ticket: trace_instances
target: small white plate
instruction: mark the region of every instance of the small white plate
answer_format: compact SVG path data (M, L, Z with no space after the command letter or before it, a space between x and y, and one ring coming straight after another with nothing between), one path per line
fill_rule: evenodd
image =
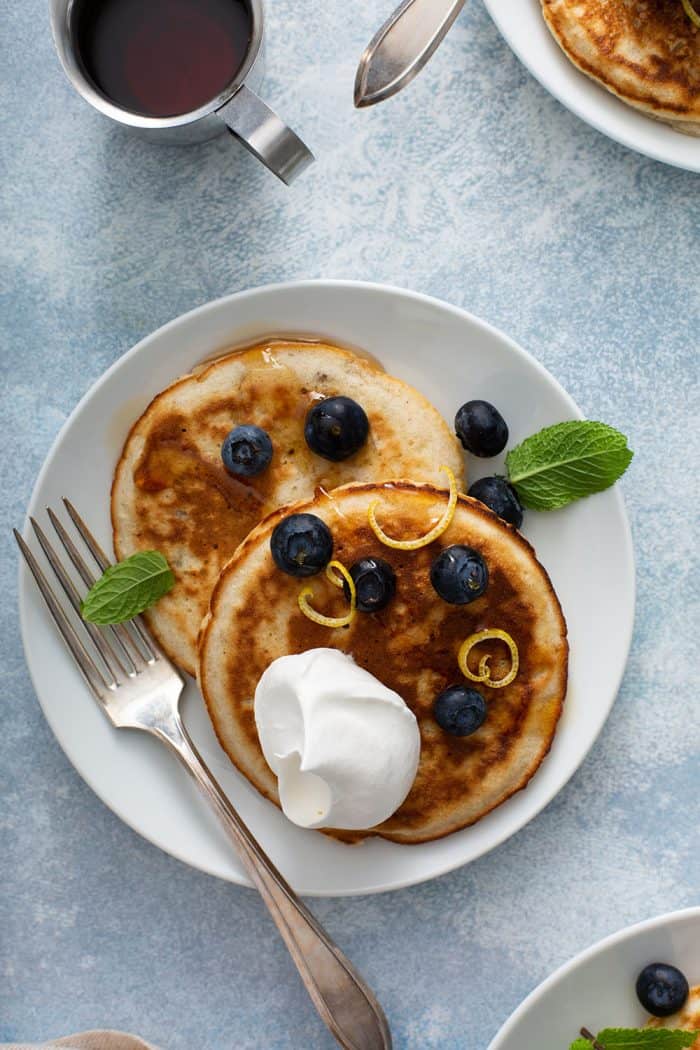
M315 334L372 352L390 371L418 387L451 420L462 401L481 396L497 404L511 427L511 446L545 425L581 415L575 403L535 360L497 331L467 313L430 298L383 286L338 282L308 282L259 288L206 305L164 326L116 362L84 397L61 431L41 471L29 510L44 521L46 505L58 506L62 495L70 497L110 550L109 495L113 470L130 425L159 390L215 351L274 333ZM550 801L580 765L610 712L625 666L633 626L634 570L630 532L620 492L614 488L554 514L528 513L524 529L551 575L567 617L571 646L569 695L553 749L529 787L473 827L433 843L408 847L377 840L353 848L294 826L249 786L220 751L195 685L189 684L182 709L195 741L245 819L294 887L304 894L331 895L369 893L421 882L475 859L519 830ZM146 735L113 730L96 706L62 646L28 572L20 570L20 613L25 652L36 691L51 727L70 760L103 801L144 837L189 864L239 883L247 882L224 836L171 755ZM502 458L470 465L474 476L502 469Z
M569 60L553 38L543 18L540 0L484 0L485 6L508 44L528 69L545 88L566 107L596 129L622 144L656 160L694 172L700 172L700 139L683 134L624 103L584 74Z
M678 967L686 976L691 986L700 984L700 907L668 914L627 928L605 939L582 953L558 970L533 991L509 1019L489 1046L489 1050L522 1050L535 1047L539 1050L566 1050L578 1035L582 1025L594 1033L606 1027L642 1027L648 1018L635 993L636 979L643 967L652 962L665 962Z

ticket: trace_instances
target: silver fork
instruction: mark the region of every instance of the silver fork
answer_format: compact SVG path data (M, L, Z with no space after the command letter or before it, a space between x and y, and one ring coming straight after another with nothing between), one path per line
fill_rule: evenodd
M193 744L179 715L179 700L184 684L179 674L149 634L140 618L102 630L81 620L75 627L21 534L14 529L15 538L57 626L95 699L116 728L140 729L158 738L174 751L220 819L244 867L264 901L290 953L316 1009L339 1044L347 1050L390 1050L392 1043L388 1024L378 1001L359 974L279 873L236 811ZM80 596L63 562L34 518L30 518L31 526L71 607L79 618ZM87 589L94 583L96 577L56 514L48 508L48 517L66 554ZM64 498L65 508L81 538L101 572L110 565L107 557L71 503Z

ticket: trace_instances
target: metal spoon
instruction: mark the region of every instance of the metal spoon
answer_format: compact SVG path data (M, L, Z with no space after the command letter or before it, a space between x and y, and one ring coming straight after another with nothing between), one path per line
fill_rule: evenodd
M445 36L462 8L466 0L404 0L375 35L363 54L357 70L354 94L355 107L362 108L378 103L394 95L410 82L426 64Z

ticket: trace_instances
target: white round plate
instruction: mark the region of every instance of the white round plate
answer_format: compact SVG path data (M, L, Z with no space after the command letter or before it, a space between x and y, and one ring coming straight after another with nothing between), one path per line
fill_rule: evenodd
M694 172L700 172L700 139L681 133L622 102L575 67L554 40L543 18L540 0L484 0L485 6L508 44L523 63L542 85L567 108L599 131L627 147L652 158Z
M563 966L534 990L509 1019L489 1046L488 1050L521 1050L532 1047L542 1050L566 1050L577 1037L582 1026L595 1033L606 1027L642 1027L649 1017L638 1001L635 992L636 978L644 966L652 962L665 962L676 966L686 975L691 987L700 983L700 907L668 914L627 928L607 938L585 951Z
M314 334L371 352L393 373L418 387L450 420L461 403L478 395L498 404L510 426L512 445L547 424L581 416L576 404L534 359L497 331L463 311L423 296L382 286L339 282L308 282L260 288L205 305L161 328L117 361L89 391L64 426L39 476L29 510L44 521L46 505L58 506L64 494L73 500L106 548L110 549L109 497L112 472L130 426L157 392L215 351L272 334ZM293 886L304 894L335 895L376 892L420 882L464 864L498 845L532 819L571 777L599 733L615 697L624 669L633 626L634 572L630 533L621 495L614 488L554 514L527 514L525 531L551 575L568 621L571 649L569 696L553 749L529 787L474 826L433 843L409 847L377 840L352 849L318 833L297 829L247 784L219 749L196 686L188 685L182 711L195 741L244 818ZM169 752L146 735L114 730L95 705L60 642L29 574L22 568L20 582L21 625L27 661L45 715L70 760L103 801L144 837L187 863L241 884L247 881L222 833ZM501 459L471 465L473 477L503 468Z

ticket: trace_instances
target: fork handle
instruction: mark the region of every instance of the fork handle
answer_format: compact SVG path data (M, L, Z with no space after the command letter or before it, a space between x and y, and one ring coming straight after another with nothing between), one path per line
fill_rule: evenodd
M391 1050L392 1042L388 1024L379 1003L360 975L297 896L263 850L232 805L191 740L180 718L176 716L152 731L171 747L196 783L201 792L217 813L247 872L266 905L289 951L317 1011L340 1045L348 1050Z

